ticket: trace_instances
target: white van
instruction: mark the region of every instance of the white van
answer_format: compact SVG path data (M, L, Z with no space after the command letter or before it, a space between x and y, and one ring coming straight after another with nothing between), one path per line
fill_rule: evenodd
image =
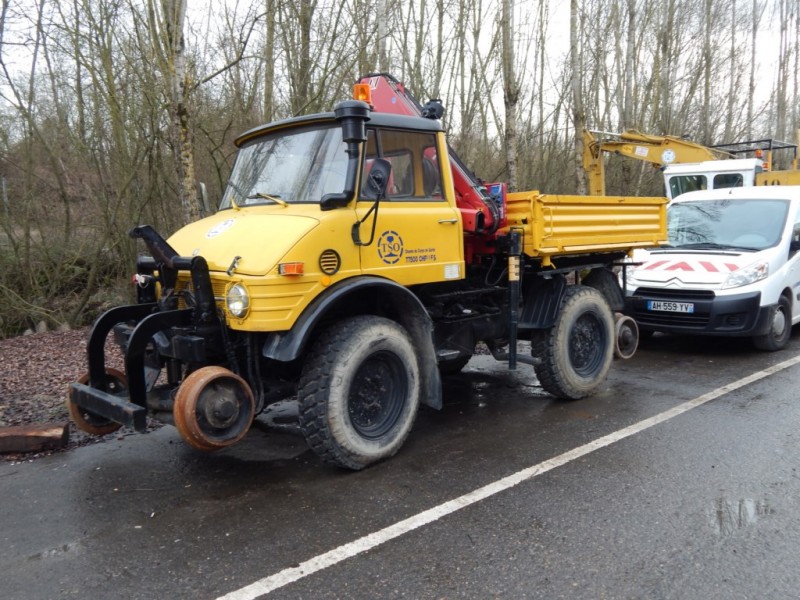
M635 319L644 334L654 331L703 335L751 337L758 349L777 350L788 344L792 326L800 321L800 186L763 186L711 190L685 193L674 199L668 210L668 229L669 245L636 254L637 266L628 267L625 285L626 313Z

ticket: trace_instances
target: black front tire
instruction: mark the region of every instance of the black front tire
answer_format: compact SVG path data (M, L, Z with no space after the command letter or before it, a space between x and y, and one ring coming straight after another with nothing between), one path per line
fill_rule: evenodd
M767 351L776 351L784 348L788 343L791 337L792 319L792 309L790 300L785 296L781 295L778 303L770 313L770 331L765 335L753 337L753 342L757 349Z
M576 284L567 289L553 327L532 337L532 354L541 360L535 367L535 372L544 390L557 397L568 399L580 399L593 393L605 380L613 357L615 332L613 315L603 295L595 289Z
M359 316L333 325L320 336L307 356L298 386L300 405L300 428L310 447L325 461L344 468L358 470L394 455L402 445L410 432L417 413L420 396L420 379L416 354L405 329L393 321L378 316Z

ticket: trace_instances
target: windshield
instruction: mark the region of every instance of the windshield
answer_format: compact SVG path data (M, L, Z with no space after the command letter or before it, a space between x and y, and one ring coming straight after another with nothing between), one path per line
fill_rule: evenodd
M674 203L668 210L668 235L670 246L680 248L760 250L777 245L781 238L788 210L788 200L743 199L710 200Z
M333 125L328 127L287 131L283 130L255 139L240 149L229 181L220 205L220 209L257 204L318 203L325 194L343 192L347 167L346 146L342 140L340 127Z

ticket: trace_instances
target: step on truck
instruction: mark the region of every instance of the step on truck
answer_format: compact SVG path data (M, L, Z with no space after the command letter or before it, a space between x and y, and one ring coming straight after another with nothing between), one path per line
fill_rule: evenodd
M326 462L356 470L395 454L409 434L420 403L438 410L442 405L442 375L456 376L481 342L512 370L523 362L549 394L574 400L592 394L605 381L618 339L620 356L631 355L637 339L633 320L614 322L625 296L615 269L635 248L655 246L666 239L666 198L583 197L507 191L504 185L485 185L475 179L447 145L440 102L420 107L397 81L382 74L355 86L355 99L339 103L333 112L292 118L253 129L237 138L238 155L217 213L178 230L167 239L149 225L135 227L129 235L142 241L148 252L137 260L137 304L113 308L97 318L87 342L88 373L70 385L68 405L72 419L83 431L103 435L125 425L144 432L149 418L174 425L183 439L194 448L211 452L242 440L257 415L271 404L291 399L299 404L299 428L312 449ZM124 372L107 366L105 346L111 336L124 353ZM392 93L420 115L380 112L380 102ZM517 352L518 340L529 340L532 354Z

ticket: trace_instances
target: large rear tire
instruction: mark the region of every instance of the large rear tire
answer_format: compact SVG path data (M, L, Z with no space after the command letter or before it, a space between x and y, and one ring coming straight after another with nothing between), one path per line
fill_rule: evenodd
M615 330L613 315L603 295L595 289L575 284L567 289L553 327L534 336L532 340L532 354L541 360L535 367L536 375L544 390L557 397L569 399L580 399L593 393L605 380L613 357Z
M307 357L299 383L300 427L310 447L325 461L344 468L358 470L395 454L408 436L416 416L420 397L420 380L416 354L405 329L393 321L378 316L361 316L348 319L332 326L320 336Z

